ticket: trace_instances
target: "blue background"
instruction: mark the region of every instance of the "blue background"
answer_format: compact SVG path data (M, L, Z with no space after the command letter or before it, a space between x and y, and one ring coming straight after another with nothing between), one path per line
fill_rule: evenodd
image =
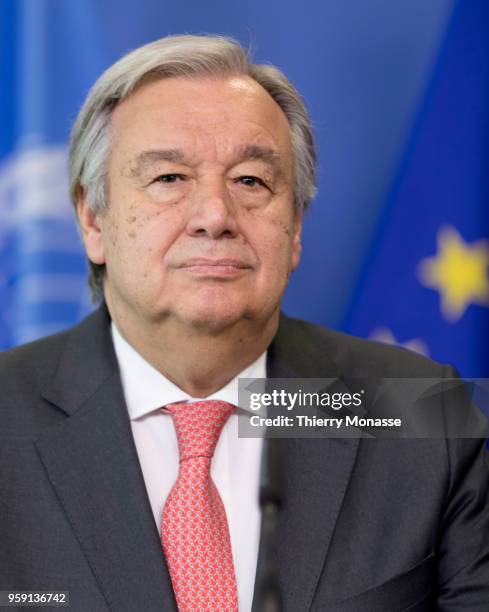
M489 238L488 206L482 184L470 189L470 201L459 194L458 212L445 220L440 183L460 166L440 163L436 175L422 175L412 168L430 166L450 143L424 136L433 132L431 117L441 117L436 134L455 124L463 127L474 103L482 109L487 79L484 44L466 53L465 41L489 39L489 16L483 1L466 2L470 12L451 0L360 0L211 2L188 1L177 4L153 0L0 0L0 347L5 348L66 327L82 317L90 308L84 277L86 264L68 210L69 202L57 193L61 214L43 212L51 196L42 170L31 171L27 162L34 151L37 169L44 151L51 151L54 169L50 180L61 186L59 165L73 120L88 91L99 74L126 51L167 34L210 32L231 35L252 48L255 62L271 62L281 68L303 94L315 126L319 155L319 192L305 223L303 260L287 292L284 307L289 314L368 337L379 325L388 328L400 343L419 337L435 359L454 362L466 376L485 376L488 371L487 354L475 341L488 343L488 307L470 304L460 323L442 321L437 292L417 285L411 269L420 258L435 255L437 229L441 223L455 224L467 242ZM467 86L457 80L464 71L478 76L469 101L457 114L437 111L454 89L462 99ZM34 213L19 211L41 180L45 195ZM482 138L472 145L470 160L481 166L487 159ZM419 200L409 187L412 181L426 180L425 199ZM462 227L466 208L477 210L465 235ZM482 111L468 127L472 134L486 123ZM18 167L25 168L13 185L8 182ZM439 95L439 73L445 74ZM430 209L430 226L427 230L426 210ZM418 241L420 227L425 228L422 241ZM438 101L430 108L427 99Z

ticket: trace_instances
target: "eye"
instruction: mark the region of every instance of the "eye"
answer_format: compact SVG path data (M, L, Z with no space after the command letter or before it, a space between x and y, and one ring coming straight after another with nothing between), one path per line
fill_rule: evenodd
M178 174L165 174L157 177L153 182L168 183L175 183L179 181L180 180L185 180L185 179L184 175Z
M238 178L235 181L249 187L257 187L255 186L267 187L267 186L263 180L257 177L253 176L242 176Z

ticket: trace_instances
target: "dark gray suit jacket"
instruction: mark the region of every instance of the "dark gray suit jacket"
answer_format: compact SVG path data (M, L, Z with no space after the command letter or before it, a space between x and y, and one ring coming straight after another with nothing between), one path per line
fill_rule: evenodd
M70 590L72 612L152 612L175 609L173 593L137 457L110 335L108 313L103 307L72 330L4 353L0 358L0 590ZM336 612L418 612L431 610L488 612L489 608L489 533L488 470L483 440L414 440L290 439L285 442L284 472L285 478L284 504L277 531L274 551L286 611L325 610ZM403 376L452 376L451 370L403 350L386 347L283 317L278 334L268 352L268 377Z

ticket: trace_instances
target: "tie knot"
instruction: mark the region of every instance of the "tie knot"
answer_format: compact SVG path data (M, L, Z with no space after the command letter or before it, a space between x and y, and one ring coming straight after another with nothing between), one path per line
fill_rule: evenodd
M193 457L202 456L212 458L222 429L236 407L226 402L218 400L210 400L191 403L181 402L167 405L164 409L172 415L178 441L180 461Z

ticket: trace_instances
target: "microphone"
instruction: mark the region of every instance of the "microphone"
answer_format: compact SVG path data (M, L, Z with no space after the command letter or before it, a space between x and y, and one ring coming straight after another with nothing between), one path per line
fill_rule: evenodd
M279 513L283 503L283 478L284 440L277 438L272 440L265 437L262 456L259 501L262 516L261 535L261 551L262 561L260 565L262 570L257 578L257 609L261 612L281 612L283 604L273 550L274 541L277 528Z

